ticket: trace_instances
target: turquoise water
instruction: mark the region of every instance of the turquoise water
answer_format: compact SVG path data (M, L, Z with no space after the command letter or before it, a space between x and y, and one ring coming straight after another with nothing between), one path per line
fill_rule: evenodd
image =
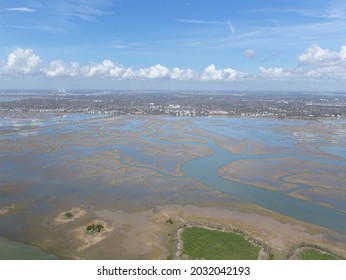
M46 252L45 252L37 247L13 241L8 240L0 237L0 260L52 260L57 259L59 258L55 256Z

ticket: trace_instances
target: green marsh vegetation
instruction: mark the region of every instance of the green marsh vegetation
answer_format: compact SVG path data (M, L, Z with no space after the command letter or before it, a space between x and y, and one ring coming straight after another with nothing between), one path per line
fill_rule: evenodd
M288 254L287 259L311 260L340 260L344 259L343 257L336 254L330 251L329 249L316 244L313 244L303 242L292 248L291 252Z
M229 259L238 260L257 260L260 248L253 244L240 234L235 232L227 232L207 229L200 227L188 227L183 230L182 236L183 246L183 254L195 259L209 259L213 260L220 259L225 260Z
M332 253L324 252L320 250L313 248L306 248L308 249L304 249L301 253L300 251L299 258L301 260L336 260L341 259Z

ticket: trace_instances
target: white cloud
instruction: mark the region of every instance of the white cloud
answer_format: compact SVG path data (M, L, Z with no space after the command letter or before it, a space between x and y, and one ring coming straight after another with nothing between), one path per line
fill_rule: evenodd
M303 54L298 57L298 61L301 63L302 67L308 66L314 68L308 70L305 75L310 78L317 78L340 79L346 79L346 46L341 46L340 50L339 52L328 50L330 49L324 49L317 45L313 45L313 46L307 49Z
M118 66L113 63L113 62L107 59L102 62L103 63L95 64L97 63L92 63L83 67L82 71L86 77L110 77L111 75L111 71L117 68Z
M298 59L301 64L315 66L320 67L336 65L346 62L346 46L342 47L339 53L325 49L322 48L317 45L313 45L313 46L309 48L302 54L298 57Z
M203 24L222 24L220 25L228 24L228 22L220 21L210 21L204 20L188 19L178 19L174 21L182 23Z
M16 7L14 8L7 8L2 10L7 11L11 11L26 12L36 12L36 10L34 9L29 8L25 7Z
M299 63L298 67L291 69L287 69L280 67L267 68L263 67L259 67L260 77L268 79L285 80L289 79L293 81L302 80L340 80L346 79L346 46L341 46L340 51L334 51L322 48L316 44L307 49L297 58Z
M155 79L170 78L170 70L166 67L159 64L157 64L157 65L146 68L141 69L137 71L136 75L138 78L149 79Z
M99 63L89 63L84 65L80 65L76 62L66 62L59 60L54 60L44 66L41 61L41 58L31 49L18 48L12 51L8 56L6 60L0 60L0 75L14 77L39 75L43 77L54 78L59 78L83 79L96 78L122 80L153 80L162 79L178 81L212 81L227 82L247 80L255 80L259 78L271 80L289 80L293 81L315 79L346 79L346 46L342 46L339 51L333 51L314 45L305 51L297 58L300 64L295 68L288 69L281 67L266 67L260 66L258 70L259 75L244 73L232 68L224 68L218 69L213 63L200 72L187 68L179 68L181 67L169 68L160 64L137 69L126 67L107 59Z
M171 79L176 80L193 80L197 79L198 75L198 74L191 69L184 69L176 67L177 68L173 68L171 72Z
M18 48L11 52L8 56L7 62L5 64L2 68L1 74L12 75L22 74L27 75L35 75L40 73L41 60L40 57L35 54L32 49L26 49Z
M133 69L131 68L126 68L122 74L122 78L125 79L131 79L135 78L135 73Z
M49 65L48 69L46 71L46 75L49 77L78 77L80 74L80 68L79 64L75 62L71 62L70 64L67 64L62 61L56 60L57 61L52 61Z
M308 71L305 75L306 75L306 77L317 79L338 79L336 80L342 79L346 79L346 71L345 67L337 66L333 66L331 67L327 67L317 68L313 70Z
M274 79L280 79L293 77L293 72L289 70L285 69L279 67L267 68L261 66L260 65L259 70L261 77L265 78Z
M213 65L208 66L203 72L200 77L201 80L206 81L232 81L239 80L243 79L246 75L245 73L239 72L231 68L220 69L216 69L215 65L211 64Z
M257 54L257 52L253 49L247 49L243 52L243 56L250 59L254 58Z
M41 75L50 78L77 78L81 79L96 78L104 78L122 80L138 79L145 80L163 79L181 81L199 81L234 81L242 79L248 75L231 68L218 69L213 65L208 66L201 74L189 68L186 69L177 67L171 69L163 65L159 64L152 66L138 69L128 68L107 59L99 63L89 63L85 65L80 65L76 62L71 62L67 63L60 60L53 60L45 67L41 66L41 58L35 54L32 49L27 49L17 48L8 55L7 61L0 61L0 75L7 75L19 77L25 75Z

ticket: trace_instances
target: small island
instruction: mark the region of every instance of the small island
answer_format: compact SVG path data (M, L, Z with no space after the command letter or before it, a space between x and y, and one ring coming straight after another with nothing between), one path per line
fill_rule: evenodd
M59 224L63 224L71 222L85 215L86 213L87 212L83 209L76 207L66 211L64 211L60 213L59 214L55 219L55 223Z

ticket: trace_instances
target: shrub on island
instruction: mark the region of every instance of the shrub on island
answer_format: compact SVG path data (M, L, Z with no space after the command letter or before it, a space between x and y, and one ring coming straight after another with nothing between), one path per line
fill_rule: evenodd
M70 212L67 212L63 215L67 218L72 218L73 216L74 215Z
M86 229L89 232L97 232L97 233L101 232L104 228L105 227L101 224L90 224L92 225L88 225Z

